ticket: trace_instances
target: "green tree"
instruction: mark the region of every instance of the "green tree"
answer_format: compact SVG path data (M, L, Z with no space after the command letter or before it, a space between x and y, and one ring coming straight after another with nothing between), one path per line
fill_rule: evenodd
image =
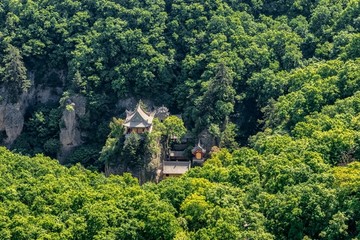
M124 142L123 148L122 151L122 157L123 157L122 161L127 161L128 165L134 168L138 168L142 166L143 160L143 156L144 152L142 147L143 145L143 140L139 135L135 133L130 133L127 137Z
M221 134L220 145L218 146L227 148L231 150L235 150L239 145L236 140L237 132L237 130L236 125L230 122L230 123L227 124L225 128Z
M124 130L123 121L124 120L120 119L113 118L109 125L110 129L110 132L104 146L103 147L100 153L100 156L98 160L101 164L105 164L105 166L108 166L114 164L119 157L120 157L122 148L124 147Z
M206 91L202 97L198 101L197 111L202 116L195 116L199 117L198 124L201 126L208 126L212 123L221 125L221 130L224 130L229 120L230 114L234 112L235 96L236 93L232 85L233 81L230 71L224 63L220 63L216 68L216 73L214 77L209 81L206 87Z
M164 120L162 125L164 126L163 133L166 139L165 141L166 143L166 147L168 150L169 146L169 143L171 138L175 138L179 140L186 134L187 130L184 125L184 123L181 118L173 115L168 117Z
M15 47L9 44L5 50L6 54L2 61L4 67L1 68L0 71L3 76L2 81L6 84L10 94L9 95L11 101L16 102L18 97L22 92L26 92L30 87L31 83L27 76L27 70L23 62L23 59L19 50Z

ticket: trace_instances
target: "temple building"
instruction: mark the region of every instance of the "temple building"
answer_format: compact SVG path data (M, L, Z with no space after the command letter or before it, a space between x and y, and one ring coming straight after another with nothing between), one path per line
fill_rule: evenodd
M163 164L163 179L170 177L178 177L182 175L188 171L191 167L191 162L189 161L164 161Z
M133 111L126 111L126 116L127 114L124 124L125 130L125 134L136 133L140 134L146 132L151 132L152 130L152 124L155 114L155 112L148 112L144 110L141 106L141 102L139 102L136 107L137 108Z
M180 139L175 136L171 136L172 143L170 147L164 147L164 153L161 160L161 166L157 169L159 178L162 179L169 177L177 177L184 174L191 168L192 164L198 165L202 165L206 151L200 144L200 142L192 149L193 159L188 155L186 150L192 142L193 138L191 134L188 133ZM151 112L146 111L142 106L141 101L136 106L135 110L131 111L126 110L126 118L123 124L125 131L126 137L133 133L140 134L152 131L154 118L158 118L161 123L170 115L168 108L164 106L158 108Z
M163 106L161 107L160 107L156 110L155 117L159 119L160 122L162 122L170 115L169 110L167 107Z
M197 164L202 165L204 163L205 159L204 157L205 157L206 150L201 146L200 141L199 141L197 145L193 148L191 152L192 152L193 156L193 164Z

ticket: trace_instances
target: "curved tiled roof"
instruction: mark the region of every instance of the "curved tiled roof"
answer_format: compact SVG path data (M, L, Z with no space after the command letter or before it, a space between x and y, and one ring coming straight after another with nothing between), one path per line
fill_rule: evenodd
M133 111L126 111L127 116L123 125L127 127L138 127L136 128L148 127L152 125L152 123L155 113L153 112L146 112L146 111L142 109L140 102L137 105L136 109Z
M194 148L193 148L191 152L193 153L191 154L195 154L195 152L199 150L204 154L206 153L206 150L201 146L200 141L200 139L198 143Z
M183 174L189 170L191 165L190 161L164 161L163 164L163 174Z

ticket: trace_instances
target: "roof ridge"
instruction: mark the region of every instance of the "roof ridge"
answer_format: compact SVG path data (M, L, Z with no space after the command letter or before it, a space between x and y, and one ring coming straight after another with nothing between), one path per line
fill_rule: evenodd
M145 111L141 105L141 100L140 100L137 105L134 111L130 112L131 111L126 111L127 115L125 122L126 125L128 125L127 123L131 122L136 123L141 123L145 126L147 126L151 125L155 114L155 112L149 112ZM139 117L136 117L137 116Z

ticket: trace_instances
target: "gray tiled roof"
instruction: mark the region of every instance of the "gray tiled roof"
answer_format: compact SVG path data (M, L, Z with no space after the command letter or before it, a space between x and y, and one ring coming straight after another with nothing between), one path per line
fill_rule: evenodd
M183 174L189 170L190 168L190 161L164 161L163 164L163 174Z
M152 123L154 116L155 113L153 112L148 113L141 108L140 103L139 103L134 111L126 111L127 116L126 117L125 123L123 125L127 127L132 127L130 128L137 127L139 128L144 127L148 127L152 125Z

